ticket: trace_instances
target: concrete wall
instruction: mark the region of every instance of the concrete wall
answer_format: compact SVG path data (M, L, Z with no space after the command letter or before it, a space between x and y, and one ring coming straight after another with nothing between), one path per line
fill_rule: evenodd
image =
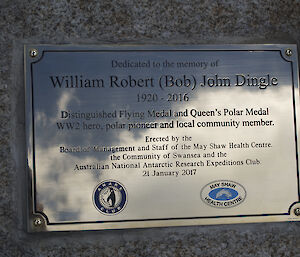
M42 1L0 0L0 52L1 56L0 61L0 256L300 256L300 223L280 223L164 228L120 230L113 231L61 233L29 234L24 230L26 193L24 117L23 58L23 43L111 43L134 42L143 43L152 42L164 44L171 43L208 43L271 42L275 38L285 41L288 37L300 44L300 0L276 1L272 0L230 1L218 1L204 0L198 1L180 0L158 1L134 1L130 0L120 1L69 0L65 1L56 0Z

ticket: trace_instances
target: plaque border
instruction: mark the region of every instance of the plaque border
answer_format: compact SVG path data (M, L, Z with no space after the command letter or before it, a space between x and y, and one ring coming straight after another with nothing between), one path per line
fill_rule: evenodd
M45 231L88 230L110 229L129 228L155 227L176 226L182 226L193 225L188 222L181 224L164 225L164 224L151 225L151 222L180 221L193 221L219 219L226 222L208 222L193 224L196 225L228 224L240 223L257 222L261 221L248 221L243 218L250 218L278 216L287 216L291 215L292 208L296 205L300 207L300 192L299 169L298 147L297 124L296 110L295 81L294 65L298 68L296 45L276 44L240 44L236 45L195 45L196 49L191 49L186 46L124 46L126 47L118 46L114 49L112 45L106 49L99 46L71 46L79 49L69 49L70 46L56 45L51 45L52 48L63 48L61 49L43 49L42 52L35 61L31 61L27 56L28 50L34 47L24 46L25 80L25 91L27 91L26 65L27 67L26 59L30 64L30 103L26 102L26 110L27 104L31 104L30 109L30 114L26 119L26 123L31 122L31 131L26 131L27 148L29 148L29 135L32 135L31 141L32 153L32 168L30 178L30 187L31 195L29 195L29 211L31 215L28 220L41 216L45 221L42 227L38 228L28 224L29 231ZM283 60L290 63L291 67L291 74L293 105L293 109L296 156L296 166L298 193L298 201L291 204L287 212L283 213L235 215L184 217L145 219L113 220L107 221L85 221L63 222L50 222L46 214L37 210L36 193L35 149L34 112L34 105L33 82L34 78L33 65L39 62L45 57L45 53L60 52L150 52L267 52L278 52ZM98 228L100 227L89 228L81 227L77 228L61 229L56 228L52 230L47 226L60 227L68 225L92 225L95 224L109 224L111 227ZM297 58L285 58L282 52L287 48L292 48ZM128 225L131 223L138 223L140 222L146 222L150 225L144 224L141 226ZM48 47L47 45L39 45L33 48L43 48ZM262 222L282 221L280 220L262 220ZM98 48L100 49L80 49L86 47ZM114 227L113 224L121 224L121 226ZM227 223L225 220L235 218ZM248 47L254 47L251 49L243 49ZM299 89L299 77L298 79L298 91ZM26 97L29 92L25 92ZM164 49L156 49L158 48L166 48ZM33 205L30 205L31 200ZM300 220L300 217L295 220ZM29 161L27 156L27 163Z

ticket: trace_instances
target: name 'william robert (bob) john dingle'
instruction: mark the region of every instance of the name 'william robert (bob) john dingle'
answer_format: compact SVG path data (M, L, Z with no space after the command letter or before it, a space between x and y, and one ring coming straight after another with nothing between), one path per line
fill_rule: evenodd
M199 76L189 75L177 76L176 75L164 75L160 75L156 78L150 77L137 77L130 75L125 77L117 76L110 76L106 79L102 78L92 78L82 75L63 75L49 76L53 88L105 88L107 83L109 88L145 88L159 86L162 88L173 88L179 87L184 88L188 88L192 90L199 87L228 87L232 86L241 87L241 86L256 87L260 89L265 89L269 86L278 86L278 81L277 77L272 76L269 74L258 76L254 76L247 74L237 74L232 77L216 74L211 75L205 74Z

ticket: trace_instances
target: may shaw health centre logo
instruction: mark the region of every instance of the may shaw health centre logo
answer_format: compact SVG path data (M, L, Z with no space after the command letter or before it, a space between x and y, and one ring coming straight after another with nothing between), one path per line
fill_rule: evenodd
M125 188L120 182L112 180L106 180L97 185L93 193L93 201L94 205L99 212L106 215L113 215L117 214L122 211L125 207L127 203L127 193Z
M210 206L218 208L227 208L234 207L240 204L245 200L246 196L246 191L243 186L236 182L227 180L221 180L217 181L214 181L208 184L203 187L200 194L201 196L202 201Z

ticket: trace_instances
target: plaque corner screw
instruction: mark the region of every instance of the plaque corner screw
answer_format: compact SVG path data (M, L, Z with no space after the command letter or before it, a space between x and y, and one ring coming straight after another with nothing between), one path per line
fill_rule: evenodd
M286 57L287 56L289 56L289 58L292 54L292 50L289 48L285 50Z
M294 210L294 214L297 216L300 216L300 208L295 208Z
M29 53L30 57L34 58L35 57L38 55L38 50L36 49L30 49Z
M38 217L34 219L33 222L34 226L36 226L37 227L42 225L43 224L43 220L39 217Z

